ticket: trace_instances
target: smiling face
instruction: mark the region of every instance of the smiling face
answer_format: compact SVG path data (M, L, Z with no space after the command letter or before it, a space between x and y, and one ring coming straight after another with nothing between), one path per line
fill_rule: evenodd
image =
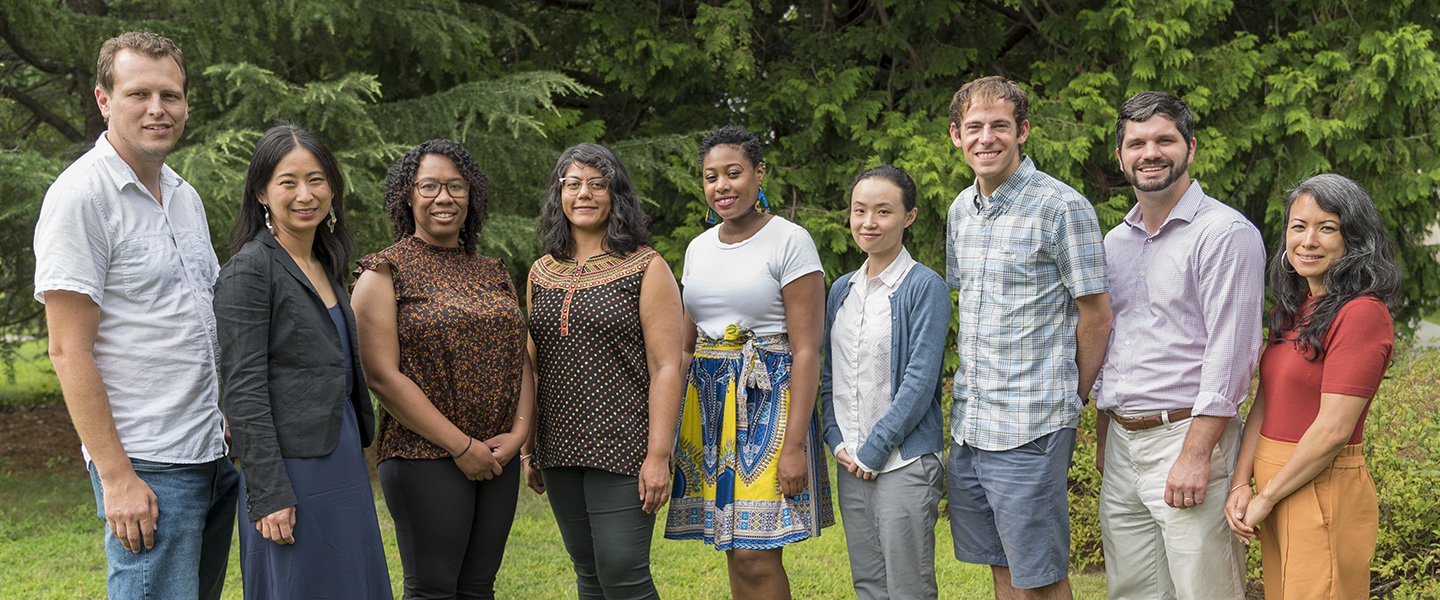
M96 99L101 115L108 121L107 138L124 160L132 166L142 164L161 165L180 137L188 117L188 100L184 90L184 73L171 57L151 58L129 49L116 52L113 66L114 82L112 91L95 88Z
M1324 277L1335 261L1344 256L1346 247L1340 228L1340 215L1323 210L1310 194L1304 194L1292 203L1287 224L1285 246L1287 259L1296 273L1307 280L1313 297L1326 293Z
M568 187L562 184L561 189L561 208L572 229L590 232L602 233L606 230L611 210L611 198L609 188L598 193L591 188L590 182L604 179L604 175L598 168L573 162L563 175L566 180L579 182L578 190L571 192Z
M717 145L707 153L702 163L702 178L707 203L722 219L729 221L757 213L754 208L764 176L764 165L751 165L750 160L739 147L730 145Z
M468 196L457 198L452 196L448 184L456 182L466 182L454 162L448 157L437 154L427 154L420 161L415 176L416 185L411 188L409 200L415 224L415 235L428 244L445 247L458 247L460 232L467 216ZM419 184L440 183L438 195L429 199L420 194Z
M902 198L902 190L892 182L879 177L871 177L859 181L852 192L850 207L849 224L854 239L861 250L874 257L879 257L885 262L897 255L903 244L904 230L916 219L917 209L905 210Z
M1161 115L1155 115L1144 121L1126 123L1124 138L1117 149L1117 157L1121 164L1121 169L1128 182L1139 192L1151 193L1163 191L1180 182L1188 188L1188 167L1194 157L1195 141L1192 137L1188 145L1173 121Z
M297 147L284 156L277 164L264 190L259 196L259 201L267 206L273 227L273 233L277 239L291 238L304 240L313 239L316 227L328 217L333 197L331 185L319 160L305 148Z
M1017 124L1014 117L1015 107L1011 102L1004 100L985 102L978 100L968 107L959 123L951 125L951 142L963 151L966 162L976 174L982 194L988 196L1016 171L1022 161L1021 146L1028 138L1029 126L1028 120Z

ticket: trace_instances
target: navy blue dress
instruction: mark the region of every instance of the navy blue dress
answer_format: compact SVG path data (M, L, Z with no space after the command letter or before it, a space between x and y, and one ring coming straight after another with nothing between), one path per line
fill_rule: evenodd
M246 522L247 507L241 494L239 547L245 600L299 599L370 600L393 600L386 561L354 407L347 401L343 410L339 441L330 455L314 458L284 458L284 465L298 501L295 513L294 544L280 545L265 539L252 523ZM327 311L340 334L348 388L353 385L350 343L339 304Z

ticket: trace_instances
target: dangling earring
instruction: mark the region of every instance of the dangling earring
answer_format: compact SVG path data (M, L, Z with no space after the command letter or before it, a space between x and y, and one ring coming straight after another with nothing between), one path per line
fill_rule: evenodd
M1287 251L1282 251L1282 254L1280 258L1280 263L1283 271L1290 274L1296 274L1297 272L1289 262L1287 255Z
M330 209L330 217L327 224L330 232L333 233L337 222L337 218L333 204Z
M717 213L715 212L713 208L707 208L707 215L705 219L705 222L712 225L718 222L719 218Z
M271 221L270 214L268 209L268 205L262 204L265 216L264 223L268 231L269 231L273 234L273 225Z
M765 213L770 213L770 208L768 201L763 190L764 189L759 189L756 203L754 208L756 212Z

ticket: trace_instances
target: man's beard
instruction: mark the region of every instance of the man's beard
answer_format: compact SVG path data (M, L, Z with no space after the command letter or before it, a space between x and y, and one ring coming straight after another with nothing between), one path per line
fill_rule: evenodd
M1167 160L1154 161L1138 164L1123 173L1128 182L1136 189L1143 192L1156 192L1167 188L1188 174L1188 169L1176 169L1173 161ZM1157 165L1170 167L1170 174L1164 180L1151 180L1140 182L1135 174L1138 169Z

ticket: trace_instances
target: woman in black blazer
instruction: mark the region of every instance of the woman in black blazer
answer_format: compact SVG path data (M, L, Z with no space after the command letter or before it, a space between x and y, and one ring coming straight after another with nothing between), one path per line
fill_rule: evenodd
M370 445L375 419L358 356L354 317L342 282L354 245L343 215L344 186L336 159L314 134L289 123L269 129L257 143L246 179L243 202L232 232L230 261L222 268L215 292L215 311L221 348L222 399L242 477L240 544L244 598L392 598L367 467L361 447Z

